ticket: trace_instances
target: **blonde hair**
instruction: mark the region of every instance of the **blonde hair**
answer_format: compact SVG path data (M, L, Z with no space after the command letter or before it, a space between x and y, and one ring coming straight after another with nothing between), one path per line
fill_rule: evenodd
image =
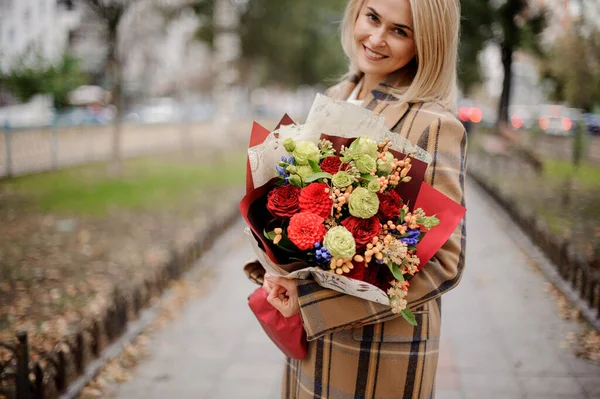
M403 86L403 90L394 89L402 100L411 101L417 101L436 102L454 112L456 111L457 91L457 59L460 25L460 0L409 0L412 11L414 36L416 51L416 58L399 71L405 80L399 83ZM342 46L350 62L348 76L355 75L360 72L356 62L356 45L353 35L354 26L361 10L366 0L349 0L341 26L341 36Z

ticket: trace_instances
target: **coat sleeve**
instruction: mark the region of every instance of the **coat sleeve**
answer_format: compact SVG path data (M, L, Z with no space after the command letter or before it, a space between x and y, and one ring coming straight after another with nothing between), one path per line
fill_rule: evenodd
M321 287L312 280L298 280L298 293L301 314L309 341L318 338L325 334L340 330L354 328L389 320L400 316L392 313L389 307ZM433 155L433 160L428 169L425 181L450 198L464 206L464 187L466 167L467 138L463 125L451 116L444 118L439 118L428 126L419 139L419 146L426 148ZM463 219L450 238L420 272L412 278L407 300L411 309L421 306L426 302L437 298L457 285L461 278L465 261L466 237L466 220Z

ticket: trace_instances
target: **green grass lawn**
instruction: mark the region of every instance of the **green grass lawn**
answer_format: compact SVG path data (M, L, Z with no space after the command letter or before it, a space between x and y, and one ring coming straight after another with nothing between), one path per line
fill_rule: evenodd
M192 196L200 196L208 190L224 189L237 185L242 185L245 180L245 152L239 151L214 161L187 161L174 158L148 158L124 161L124 175L120 178L111 178L106 164L99 164L70 168L60 171L23 177L0 183L0 190L7 190L25 200L28 205L45 212L86 214L92 216L101 216L113 207L127 209L165 207L172 207Z
M574 167L570 161L547 158L543 160L544 164L544 178L550 182L559 184L568 180L574 174ZM575 176L582 189L600 189L600 165L595 165L584 163L576 170Z

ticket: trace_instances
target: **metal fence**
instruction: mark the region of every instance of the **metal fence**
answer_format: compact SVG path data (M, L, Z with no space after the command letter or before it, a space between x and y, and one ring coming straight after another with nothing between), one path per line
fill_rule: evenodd
M595 328L600 327L600 268L598 254L588 253L583 248L600 244L594 241L592 231L598 227L596 222L600 215L596 214L591 216L583 210L588 202L593 206L595 193L588 193L589 198L572 186L565 190L559 190L542 182L540 178L540 170L521 156L515 151L509 151L504 154L492 154L485 151L476 151L469 154L469 175L505 208L511 217L532 240L543 251L556 267L557 272L567 288L569 298ZM564 206L563 212L568 212L573 221L568 234L559 234L546 219L540 217L540 213L546 208L548 212L560 212L561 204L566 200L562 194L570 192L569 206Z
M100 126L81 126L65 128L44 128L28 130L14 130L7 126L3 127L0 136L0 178L58 169L67 166L110 160L112 155L113 126L108 125ZM163 124L149 125L127 124L122 125L121 144L121 153L124 158L179 151L189 154L196 148L218 145L218 141L222 139L243 141L247 138L250 127L250 121L239 121L226 132L215 128L211 122L188 124Z
M219 236L215 232L222 231L239 217L237 210L233 209L223 218L214 218L211 224L185 248L179 252L173 250L169 261L159 268L156 273L146 278L143 283L127 292L115 287L112 297L112 302L101 318L84 320L78 331L62 340L49 351L41 351L29 346L27 332L18 332L14 343L0 342L0 399L53 399L59 397L76 377L84 373L87 365L100 356L102 350L123 333L128 322L138 317L141 310L149 304L151 299L161 293L168 285L170 281L182 275Z

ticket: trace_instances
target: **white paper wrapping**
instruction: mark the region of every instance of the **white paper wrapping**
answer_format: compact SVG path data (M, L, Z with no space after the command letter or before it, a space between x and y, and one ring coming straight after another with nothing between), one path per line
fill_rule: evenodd
M380 143L386 138L390 138L393 149L405 154L414 152L416 158L429 164L432 160L431 155L424 150L411 144L409 140L389 131L384 122L384 118L360 106L343 101L334 101L326 96L317 94L305 124L299 125L282 126L279 130L272 132L262 144L249 148L248 152L254 187L261 187L277 175L275 168L282 156L290 156L281 143L285 138L292 138L298 141L302 140L307 141L318 142L320 135L324 134L348 138L367 136ZM277 133L279 138L274 137Z
M327 271L319 270L313 267L304 267L292 273L287 272L271 261L267 255L261 250L251 232L250 228L246 227L245 231L252 249L258 260L268 273L274 275L288 278L303 279L308 279L311 275L320 286L363 299L389 306L389 299L385 292L379 288L367 283L353 279ZM305 262L298 262L298 267L306 266Z

